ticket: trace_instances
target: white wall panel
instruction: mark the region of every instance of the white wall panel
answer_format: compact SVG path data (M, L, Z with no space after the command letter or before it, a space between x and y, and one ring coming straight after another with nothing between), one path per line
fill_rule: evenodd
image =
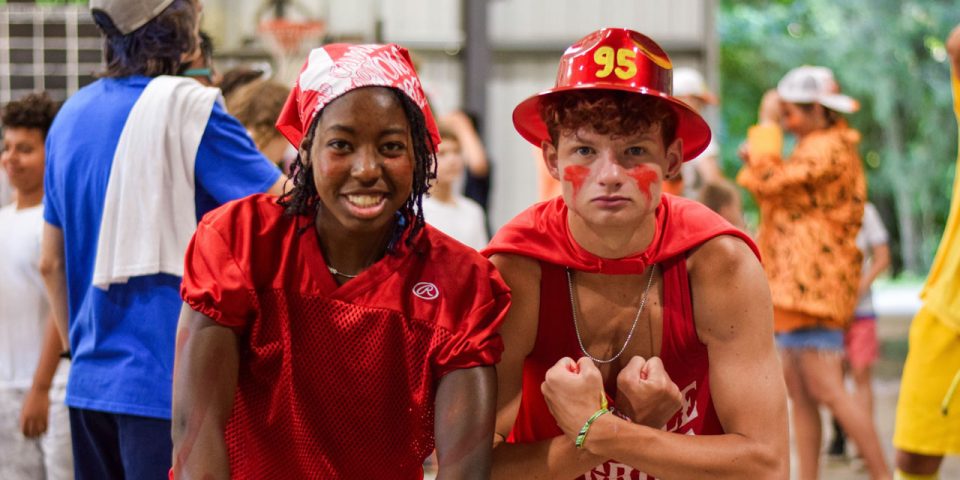
M704 0L671 0L669 3L670 7L666 10L668 14L668 24L675 29L673 35L669 32L663 32L663 37L665 40L702 41L705 39L706 29L706 22L705 15L707 11L703 4Z
M463 91L463 77L461 63L458 56L453 56L440 52L413 51L412 56L417 64L418 74L431 103L435 115L441 116L455 109L461 108Z
M342 38L373 39L375 35L376 24L381 4L380 0L329 0L327 21L329 34L335 37Z
M566 43L603 26L623 26L639 30L662 42L675 41L689 42L702 40L705 29L704 0L489 0L491 40L496 44L518 42L522 44ZM463 41L461 0L299 0L297 5L315 15L326 15L332 34L373 38L377 20L382 19L383 37L389 41L413 43L423 42L438 45L456 43ZM233 47L239 46L242 38L254 34L256 12L263 2L256 0L205 0L208 22L221 37L224 44Z
M203 28L212 34L215 40L216 49L229 49L239 47L245 39L256 34L256 14L260 1L247 0L236 2L228 0L204 0L204 9Z
M488 92L488 108L486 124L486 143L490 158L494 161L491 200L491 221L493 228L498 228L524 209L537 201L538 191L536 165L531 144L522 139L513 127L512 114L514 107L526 98L553 85L557 67L557 58L525 55L507 59L499 59L494 66Z
M599 28L611 26L621 26L638 30L660 41L695 41L703 38L703 0L611 0L595 1L573 0L495 0L490 3L490 34L494 43L523 43L567 42Z
M413 46L418 43L435 45L458 44L463 41L463 35L461 15L461 2L457 0L381 0L383 31L383 36L386 41L409 44Z

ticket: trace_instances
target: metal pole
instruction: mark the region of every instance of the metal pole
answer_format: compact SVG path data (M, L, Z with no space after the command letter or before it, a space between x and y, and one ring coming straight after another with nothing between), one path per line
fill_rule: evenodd
M463 76L464 80L463 97L464 110L474 115L478 131L482 137L485 124L487 105L487 87L492 65L491 57L491 50L488 33L488 0L463 0L463 21L465 36L463 55Z
M278 19L285 17L286 4L289 2L286 0L272 0L274 12L274 17Z

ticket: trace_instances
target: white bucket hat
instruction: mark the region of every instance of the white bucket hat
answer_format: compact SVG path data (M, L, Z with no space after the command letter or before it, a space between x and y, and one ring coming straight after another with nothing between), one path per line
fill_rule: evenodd
M842 113L852 113L859 110L859 102L852 98L840 93L839 86L835 80L833 73L829 68L818 66L801 66L791 70L778 82L777 91L783 100L792 103L818 103L827 108Z
M106 14L122 34L126 35L138 29L157 16L173 2L173 0L90 0L90 10L99 10Z
M708 104L717 104L717 97L709 90L703 76L698 70L687 67L678 67L673 70L673 95L677 97L686 96L690 96L695 97Z

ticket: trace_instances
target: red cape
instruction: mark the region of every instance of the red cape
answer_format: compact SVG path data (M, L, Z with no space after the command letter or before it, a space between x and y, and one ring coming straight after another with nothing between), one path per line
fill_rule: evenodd
M719 215L700 203L664 193L656 212L656 228L653 240L647 249L641 253L618 259L603 259L587 251L575 242L568 228L566 204L561 197L537 204L524 211L500 229L482 254L488 257L500 253L520 255L589 273L616 274L642 274L649 264L659 263L674 256L683 254L712 238L721 235L732 235L744 241L760 259L759 250L749 235L733 226Z

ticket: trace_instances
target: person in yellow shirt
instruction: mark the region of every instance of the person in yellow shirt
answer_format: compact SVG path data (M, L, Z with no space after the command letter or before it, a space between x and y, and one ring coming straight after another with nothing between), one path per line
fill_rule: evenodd
M896 459L897 470L895 478L905 480L923 480L936 479L944 455L960 453L960 395L954 395L960 376L960 175L954 181L952 202L945 230L921 296L923 303L921 309L912 321L909 337L909 349L901 382L893 442L897 450ZM960 25L956 25L946 42L951 62L952 72L951 79L955 113L960 123Z
M760 123L749 131L744 165L736 180L754 195L760 212L758 241L771 291L774 310L774 325L789 396L792 401L792 424L797 454L800 480L818 479L821 436L820 406L826 407L837 419L859 450L873 480L891 478L873 422L843 387L844 328L856 306L862 256L854 241L861 227L866 196L866 183L857 148L859 133L849 127L841 114L857 111L857 101L841 93L832 72L824 67L802 66L789 71L776 88L765 95L760 107ZM798 142L788 157L781 157L783 129L795 136Z

